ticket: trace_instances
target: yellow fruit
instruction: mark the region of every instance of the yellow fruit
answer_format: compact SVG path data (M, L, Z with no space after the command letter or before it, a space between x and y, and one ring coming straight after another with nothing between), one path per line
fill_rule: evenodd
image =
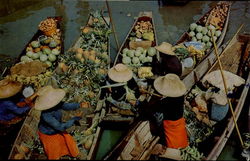
M83 54L83 52L84 52L82 48L77 48L76 51L77 54Z
M84 58L88 58L90 54L89 55L89 51L83 51L83 54Z
M24 159L25 158L23 154L19 153L17 153L16 155L15 153L14 159L19 160Z
M24 153L28 153L30 150L27 146L23 145L20 145L20 151L21 149Z
M90 136L86 142L85 141L84 147L87 151L88 150L90 149L93 142L93 136Z
M81 60L82 56L82 54L80 53L78 53L74 56L79 60Z
M89 60L95 61L95 55L90 55L89 58Z

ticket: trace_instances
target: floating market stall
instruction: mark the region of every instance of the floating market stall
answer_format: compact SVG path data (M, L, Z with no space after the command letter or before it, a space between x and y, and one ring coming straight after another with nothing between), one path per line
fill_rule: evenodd
M72 102L81 103L83 108L72 112L63 113L63 121L80 111L84 113L83 117L79 122L81 126L74 126L67 131L74 136L80 151L79 159L91 159L95 152L95 144L98 139L100 130L97 126L101 117L104 115L105 111L100 108L103 106L103 101L99 99L100 91L100 86L105 80L106 74L110 64L109 39L109 35L110 31L108 23L109 23L109 19L102 16L100 12L96 11L91 11L87 24L81 28L81 36L73 46L65 54L59 55L59 62L55 69L51 78L48 83L54 87L58 87L64 89L67 93L63 101L66 102ZM15 141L8 159L46 159L44 152L37 133L41 112L34 109L32 109L26 119ZM66 159L74 159L69 157Z
M22 93L24 97L26 97L25 101L30 102L33 98L32 94L36 92L37 89L45 85L51 76L53 70L57 64L57 58L59 54L63 53L63 37L61 27L61 17L50 17L40 22L38 27L39 29L27 44L14 64L10 69L5 70L3 76L3 80L1 80L1 84L6 81L19 84L22 90L23 91L16 94L18 95ZM3 124L7 125L16 123L26 117L24 116L17 119L13 122L11 121Z
M181 149L165 148L159 148L159 143L154 149L154 146L159 139L151 134L149 125L147 121L139 122L128 134L104 159L114 159L127 160L138 159L147 160L154 156L178 160L199 160L204 159L209 160L213 160L217 159L230 135L235 126L232 115L227 112L229 108L227 103L225 94L223 94L223 88L222 79L218 69L219 69L217 60L211 68L205 69L208 73L203 77L199 81L194 87L187 90L189 91L185 96L185 100L184 116L187 123L186 127L189 139L189 146ZM221 57L221 61L223 66L223 72L228 83L228 87L234 94L230 99L234 108L234 112L237 120L239 116L246 98L249 89L247 85L250 81L249 74L249 47L248 42L244 41L244 35L239 36L234 38L226 49L226 50ZM217 103L209 104L205 98L211 93L214 97L209 96ZM220 92L216 93L212 93L207 86L219 88ZM145 139L146 136L149 139Z
M147 12L143 11L145 12L140 12L137 18L128 33L118 52L114 62L114 66L122 64L126 65L129 69L133 71L133 76L132 81L133 87L129 87L127 83L125 82L103 86L102 88L120 87L124 87L126 91L125 98L120 102L114 99L108 95L110 92L105 93L106 101L106 110L107 112L105 116L102 120L102 125L107 127L108 126L117 123L117 125L122 124L120 125L126 127L130 126L138 115L137 108L137 101L141 102L147 99L147 93L140 92L141 89L146 89L150 90L150 85L148 82L152 79L154 75L152 71L153 61L157 61L159 59L159 55L158 51L153 47L158 45L157 40L156 32L152 12Z

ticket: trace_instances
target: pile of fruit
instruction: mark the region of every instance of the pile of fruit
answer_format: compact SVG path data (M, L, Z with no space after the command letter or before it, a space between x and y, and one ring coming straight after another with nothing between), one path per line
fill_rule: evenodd
M21 61L24 62L32 61L34 60L38 60L42 62L47 64L50 67L55 67L56 64L55 63L57 59L57 57L61 52L61 42L60 38L61 32L60 34L60 29L56 29L53 33L52 36L46 36L46 32L52 28L56 27L56 21L50 18L45 20L40 23L39 27L41 31L44 31L42 35L37 38L37 40L33 40L33 41L29 43L26 49L26 55L24 55L21 57ZM46 24L51 24L48 26L46 26ZM53 24L52 22L53 20Z
M131 32L130 36L130 40L135 41L139 39L140 40L145 40L154 41L154 37L153 26L151 22L149 21L138 21L135 26L133 30L133 32Z
M221 2L219 6L218 4L215 8L212 9L210 17L206 17L204 20L204 23L208 22L210 24L214 26L220 30L224 29L223 28L223 26L227 16L229 8L229 3L227 2L222 2L222 4Z

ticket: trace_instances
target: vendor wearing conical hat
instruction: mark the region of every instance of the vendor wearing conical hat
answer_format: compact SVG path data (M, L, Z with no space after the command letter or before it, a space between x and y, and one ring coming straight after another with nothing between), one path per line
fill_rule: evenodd
M145 111L147 111L146 116L154 121L156 119L151 115L158 112L163 113L163 125L164 131L159 130L160 135L165 138L164 144L168 147L173 148L183 148L188 146L188 142L187 133L185 127L185 119L183 118L184 106L184 95L186 92L186 88L184 84L180 79L178 75L174 74L167 74L164 76L160 76L156 78L153 84L157 94L162 96L156 96L152 97L147 106Z
M133 74L132 70L131 70L125 65L120 63L118 64L113 67L108 71L108 75L109 77L112 81L120 83L127 82L132 78Z
M79 153L77 145L72 136L66 132L66 128L67 129L74 125L77 121L81 119L81 114L74 117L66 122L62 122L62 110L74 110L82 106L78 103L63 103L61 102L64 97L66 93L63 89L56 89L51 86L46 86L42 88L37 92L37 97L35 101L35 105L34 108L41 111L40 121L38 127L39 125L39 130L38 134L40 139L43 144L44 150L49 160L50 159L59 159L63 156L68 155L72 157L76 157Z
M161 59L160 62L155 62L154 69L153 67L153 72L157 74L158 75L165 75L169 73L173 73L179 76L181 76L182 72L182 65L180 61L174 52L174 49L172 45L166 42L162 42L161 45L154 47L159 51Z
M138 88L137 87L135 80L133 78L133 73L131 69L127 66L121 63L117 64L108 70L108 84L112 86L112 85L118 84L118 86L113 86L114 87L108 89L111 93L111 97L115 100L120 100L122 99L124 95L126 95L128 91L134 90ZM133 99L131 96L130 98L132 99L127 99L128 102L134 105L136 103L136 99L134 95ZM130 93L131 94L130 96L134 94Z
M23 119L24 114L30 109L30 105L25 102L23 97L20 93L22 90L23 86L21 83L9 80L9 79L6 78L0 81L0 123L5 124L14 124L18 122Z

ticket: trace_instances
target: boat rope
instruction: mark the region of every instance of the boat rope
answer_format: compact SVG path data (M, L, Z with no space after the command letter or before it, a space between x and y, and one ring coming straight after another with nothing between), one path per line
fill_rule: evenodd
M215 50L215 54L217 58L221 74L223 82L226 95L228 95L228 91L226 81L224 75L222 66L218 52L217 46L214 39L214 32L211 30L210 30L212 34L212 39ZM236 121L235 114L230 100L227 96L227 101L230 108L230 109L233 119L236 129L237 133L241 143L242 148L244 148L244 144L242 139L237 123L237 119Z
M114 34L115 39L117 48L117 53L119 51L120 47L118 40L116 31L115 30L115 26L112 20L111 10L109 6L108 1L106 0L106 4L108 11L110 19L110 22L112 26L112 31Z

